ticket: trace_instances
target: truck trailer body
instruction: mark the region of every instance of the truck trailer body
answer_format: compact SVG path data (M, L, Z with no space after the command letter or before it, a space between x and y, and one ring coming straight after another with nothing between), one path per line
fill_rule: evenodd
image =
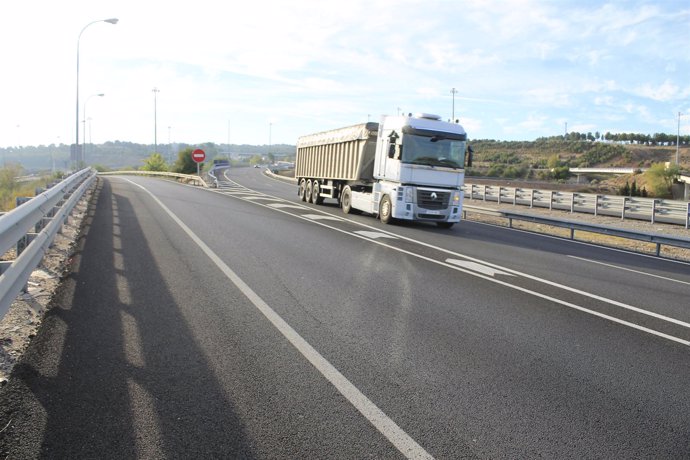
M370 122L301 137L298 139L295 167L299 198L320 205L326 197L338 200L344 212L361 211L378 216L386 224L396 219L435 222L441 227L448 228L461 219L466 146L466 133L459 124L444 122L438 116L425 114L405 116L383 116L380 123Z

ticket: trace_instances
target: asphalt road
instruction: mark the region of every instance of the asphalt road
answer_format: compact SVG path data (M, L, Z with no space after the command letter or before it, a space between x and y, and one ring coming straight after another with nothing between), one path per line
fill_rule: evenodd
M96 204L74 264L38 336L0 395L0 456L12 458L469 458L687 458L690 454L690 269L687 265L469 222L444 231L423 223L386 226L369 216L343 215L333 203L318 207L297 201L295 187L264 177L258 169L230 170L218 190L208 191L148 178L112 177L101 180Z

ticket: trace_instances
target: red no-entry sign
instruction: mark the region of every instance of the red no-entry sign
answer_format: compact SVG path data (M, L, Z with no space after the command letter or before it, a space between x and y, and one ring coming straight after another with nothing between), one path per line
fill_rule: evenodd
M197 149L192 152L192 157L193 161L197 163L201 163L205 161L206 156L205 152L201 149Z

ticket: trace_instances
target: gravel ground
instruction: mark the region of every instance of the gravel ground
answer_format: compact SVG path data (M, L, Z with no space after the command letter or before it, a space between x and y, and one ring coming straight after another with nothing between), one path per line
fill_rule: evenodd
M50 301L61 280L70 270L71 259L94 188L92 187L75 207L67 223L56 237L49 251L45 256L39 266L32 274L28 282L28 291L22 294L15 300L6 314L0 321L0 385L4 385L9 377L14 366L18 362L30 341L36 334L42 322L45 313L50 307ZM12 250L3 256L3 260L14 260L16 251Z

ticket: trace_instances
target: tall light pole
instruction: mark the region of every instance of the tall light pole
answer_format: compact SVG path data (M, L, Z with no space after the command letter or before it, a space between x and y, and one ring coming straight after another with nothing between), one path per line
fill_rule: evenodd
M152 90L154 94L154 153L157 153L157 93L161 91L155 87Z
M680 124L681 112L678 112L677 134L676 151L676 165L679 165L679 140Z
M90 25L101 22L106 22L112 24L117 24L118 20L117 18L112 18L108 19L97 20L89 23L83 27L79 34L77 42L76 74L76 115L75 132L76 130L75 139L75 149L74 156L77 164L83 159L81 153L79 146L79 123L80 119L79 114L79 61L80 40L83 33Z
M268 154L268 158L270 162L271 160L271 154L272 136L272 122L269 122L269 139Z
M82 137L83 142L82 143L82 149L84 149L83 156L83 161L86 162L86 122L87 118L86 113L87 113L86 109L88 101L95 96L99 97L103 97L105 93L99 93L97 94L93 94L88 97L84 103L83 110L83 118L84 116L83 123L84 123Z
M453 87L450 92L451 92L452 96L452 115L451 122L454 122L455 120L455 103L454 105L455 95L459 92Z

